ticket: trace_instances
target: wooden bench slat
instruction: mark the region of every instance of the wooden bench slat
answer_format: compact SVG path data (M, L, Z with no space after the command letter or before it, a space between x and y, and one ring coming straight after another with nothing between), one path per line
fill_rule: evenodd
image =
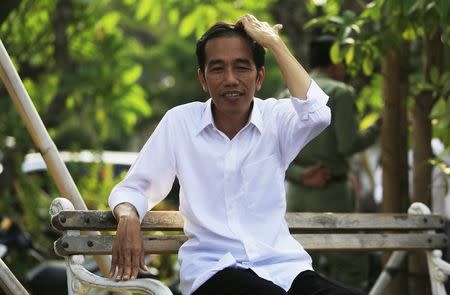
M91 230L110 231L115 230L117 226L117 223L111 211L102 211L98 210L84 211L78 211L64 211L52 217L52 226L60 230L66 230L79 229L91 231ZM144 218L141 228L144 230L155 231L159 230L164 231L182 231L184 222L181 214L177 211L149 211Z
M287 213L286 217L291 233L297 230L312 229L317 230L317 229L333 231L337 229L348 230L369 230L373 229L398 230L409 230L442 229L446 223L440 215L429 215L425 216L421 215L395 214L367 213Z
M286 218L292 233L296 233L301 230L313 229L315 230L319 229L332 231L339 230L374 230L378 229L397 230L411 230L442 229L444 226L444 219L438 215L419 215L397 214L363 213L287 213ZM116 229L116 223L115 219L110 211L95 211L65 211L60 213L52 218L52 225L59 230L79 229L88 230L96 230L107 231ZM178 211L151 211L146 214L142 223L142 230L182 231L183 225L183 219L181 215Z
M362 233L360 234L293 234L294 238L298 240L303 245L305 249L314 250L361 250L365 251L376 250L404 250L427 249L435 249L447 247L448 240L446 234L426 233L408 233L368 234Z
M357 251L380 250L403 250L426 249L435 249L447 247L447 238L445 234L422 233L408 233L374 234L359 233L357 234L296 234L292 235L308 250L353 250ZM62 256L76 254L86 254L90 255L107 254L111 254L113 236L109 235L104 235L100 236L63 236L55 242L55 251ZM160 254L167 253L176 253L181 245L186 241L187 237L183 235L144 235L144 247L146 253Z

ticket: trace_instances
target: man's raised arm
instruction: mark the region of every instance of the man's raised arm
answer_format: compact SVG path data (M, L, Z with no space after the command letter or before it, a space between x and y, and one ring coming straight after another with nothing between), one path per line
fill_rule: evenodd
M238 22L244 26L245 30L250 37L264 47L270 50L274 56L278 64L287 86L292 96L301 99L306 99L307 92L311 83L311 79L309 75L296 59L290 52L278 33L282 26L280 23L272 27L266 22L261 22L251 15L247 14L239 18Z

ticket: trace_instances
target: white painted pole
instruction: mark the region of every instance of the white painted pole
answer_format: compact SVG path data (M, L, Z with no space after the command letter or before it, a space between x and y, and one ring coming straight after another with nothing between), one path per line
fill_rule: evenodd
M406 256L407 252L402 250L394 251L390 256L382 272L376 281L369 293L369 295L383 295L384 291L389 284L392 280L395 275L399 270L400 267Z
M27 291L21 284L13 274L8 267L3 261L0 257L0 284L1 288L6 294L15 295L30 295Z
M55 145L48 133L25 88L5 48L0 39L0 77L13 101L35 145L41 154L55 183L61 195L71 200L76 210L88 210L64 162L61 158ZM104 275L109 274L110 256L95 256L97 264Z

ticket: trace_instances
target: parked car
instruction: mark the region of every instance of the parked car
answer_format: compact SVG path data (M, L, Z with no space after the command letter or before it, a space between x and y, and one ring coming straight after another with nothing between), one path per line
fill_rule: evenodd
M88 150L84 150L77 152L61 151L59 153L63 161L70 167L77 163L83 163L87 164L92 163L104 163L113 165L115 176L117 176L122 172L128 170L137 157L138 153L134 152L110 151L99 151L99 152ZM40 153L31 153L26 155L21 167L22 171L27 174L33 173L37 171L43 171L47 169L45 162Z

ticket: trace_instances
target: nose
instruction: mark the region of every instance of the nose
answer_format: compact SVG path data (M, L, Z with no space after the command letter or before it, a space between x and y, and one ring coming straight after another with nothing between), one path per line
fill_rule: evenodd
M233 69L228 68L225 72L224 76L225 84L228 85L235 85L239 83L239 81L236 74L233 70Z

